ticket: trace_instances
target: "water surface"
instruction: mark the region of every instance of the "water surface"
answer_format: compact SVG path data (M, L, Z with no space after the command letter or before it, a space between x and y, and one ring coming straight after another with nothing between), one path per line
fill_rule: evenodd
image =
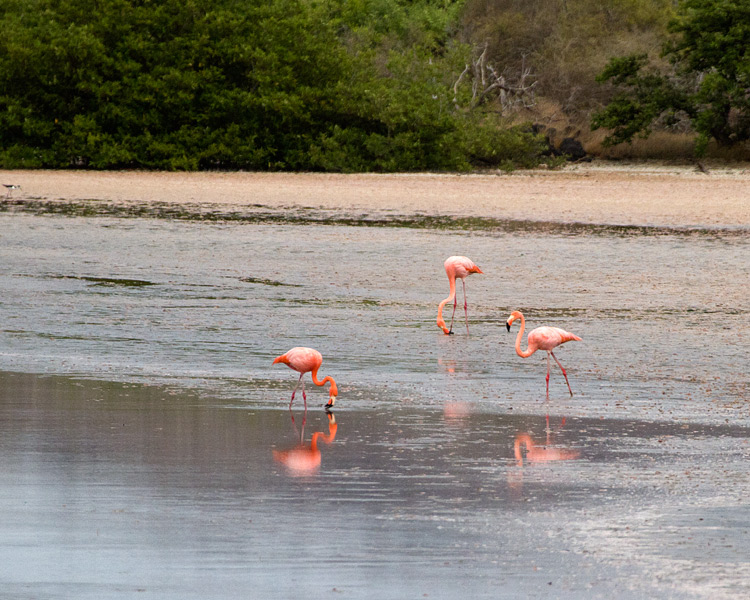
M89 216L12 211L0 214L0 340L2 459L3 557L0 580L14 597L290 598L518 597L731 598L748 592L748 345L750 233L742 230L666 230L464 223L361 226L353 214L313 220L165 219L162 214ZM584 338L559 349L575 394L571 399L559 371L552 371L550 403L544 401L545 358L516 356L504 321L514 308L525 312L529 326L561 326ZM324 354L323 373L336 376L340 392L333 417L321 410L327 394L308 384L309 415L286 410L296 374L271 359L297 345L314 346ZM467 279L470 336L459 318L455 336L444 336L435 325L437 305L449 292L441 262L451 254L467 254L486 272Z

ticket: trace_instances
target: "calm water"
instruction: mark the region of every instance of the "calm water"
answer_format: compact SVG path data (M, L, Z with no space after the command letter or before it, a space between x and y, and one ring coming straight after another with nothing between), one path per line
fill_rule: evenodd
M0 213L0 428L1 585L13 598L406 598L503 597L734 598L750 594L749 417L750 231L676 231L482 222L450 224L429 219L362 224L353 215L285 214L217 219L62 215L13 211ZM552 371L549 404L544 400L545 357L517 358L504 324L513 309L525 312L529 327L555 324L583 337L555 353L566 367L575 396L570 398L559 370ZM321 410L327 394L308 384L309 414L285 409L297 376L272 358L297 345L314 346L324 354L322 373L336 376L340 393L333 416ZM449 290L441 262L451 254L467 254L486 272L467 279L471 335L458 323L455 336L444 336L434 324L437 305Z

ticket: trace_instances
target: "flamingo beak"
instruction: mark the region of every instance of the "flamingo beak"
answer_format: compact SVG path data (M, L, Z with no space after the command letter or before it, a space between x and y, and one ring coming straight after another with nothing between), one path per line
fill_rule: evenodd
M509 332L511 328L511 324L510 322L506 322L506 327L508 332Z

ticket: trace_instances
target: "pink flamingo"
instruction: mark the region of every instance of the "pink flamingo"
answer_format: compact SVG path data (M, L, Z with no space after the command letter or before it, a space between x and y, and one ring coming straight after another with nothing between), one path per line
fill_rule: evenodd
M452 330L453 322L457 305L456 288L456 278L460 278L462 282L466 320L467 334L468 332L468 308L465 289L465 278L472 273L484 274L482 270L466 257L460 256L452 256L445 260L444 266L449 279L450 289L450 295L440 303L438 310L437 324L443 331L446 335L453 334ZM444 305L452 301L454 304L450 329L446 327L445 321L443 320L442 313Z
M322 362L322 355L315 349L304 347L294 347L284 354L275 358L272 364L283 363L301 374L298 382L292 394L289 408L291 408L297 390L302 384L302 392L305 405L305 410L307 410L306 397L303 377L307 372L311 372L313 383L319 386L323 386L326 382L330 382L329 395L329 401L326 405L326 408L330 408L334 405L337 394L338 394L336 382L332 377L328 376L322 380L318 380L317 374Z
M546 378L547 394L549 400L550 354L562 370L572 398L573 393L569 383L565 369L551 350L568 341L581 341L581 338L560 328L545 326L537 328L529 332L527 339L527 351L521 351L521 342L525 327L525 319L521 311L513 311L505 324L509 332L513 322L517 319L521 319L521 326L516 339L515 348L518 355L523 358L529 357L538 350L543 350L547 352L547 373Z

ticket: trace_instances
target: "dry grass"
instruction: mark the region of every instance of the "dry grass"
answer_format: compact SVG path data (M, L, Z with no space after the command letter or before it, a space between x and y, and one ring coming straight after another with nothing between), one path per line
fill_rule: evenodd
M659 131L652 133L647 139L636 139L630 144L619 144L615 146L605 147L603 141L607 134L604 130L598 130L581 137L582 142L588 153L599 158L610 160L656 160L684 162L691 162L695 160L694 150L695 138L694 134ZM723 148L711 142L706 154L706 159L729 163L738 162L745 162L750 160L750 144L739 144L730 148Z
M694 135L663 132L655 132L645 139L636 139L630 144L620 144L606 148L603 143L608 132L601 130L589 132L583 142L587 152L600 158L612 160L637 159L652 159L672 161L689 161L693 159Z
M547 135L553 146L558 147L564 138L571 137L580 141L588 154L593 157L605 160L655 160L673 163L693 163L696 159L694 154L695 134L683 133L664 131L655 131L646 139L639 138L628 144L624 143L609 147L604 145L604 140L609 133L604 129L592 131L587 116L575 117L567 113L559 103L545 98L537 98L536 104L531 108L520 110L514 117L515 123L532 123L543 126L542 132ZM723 163L741 163L750 161L750 143L740 144L730 148L723 148L712 142L707 149L706 159Z

